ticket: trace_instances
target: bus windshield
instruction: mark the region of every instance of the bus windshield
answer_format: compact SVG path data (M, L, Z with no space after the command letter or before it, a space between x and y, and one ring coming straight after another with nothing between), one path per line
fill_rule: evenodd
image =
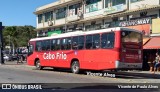
M128 31L123 31L121 32L122 42L122 47L125 48L141 48L142 44L141 46L142 42L142 34L138 32Z

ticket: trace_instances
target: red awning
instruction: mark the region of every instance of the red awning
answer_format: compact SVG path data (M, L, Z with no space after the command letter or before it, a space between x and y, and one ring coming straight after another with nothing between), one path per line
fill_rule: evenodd
M160 49L160 37L152 37L143 47L143 49Z
M149 37L143 37L143 45L144 45L151 39Z

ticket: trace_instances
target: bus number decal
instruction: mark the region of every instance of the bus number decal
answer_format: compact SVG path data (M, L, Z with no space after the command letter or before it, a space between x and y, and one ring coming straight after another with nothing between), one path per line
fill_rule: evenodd
M50 52L48 53L44 53L43 56L44 59L62 59L66 60L67 58L67 54L62 53L64 52L60 53L58 52L55 54L51 54Z

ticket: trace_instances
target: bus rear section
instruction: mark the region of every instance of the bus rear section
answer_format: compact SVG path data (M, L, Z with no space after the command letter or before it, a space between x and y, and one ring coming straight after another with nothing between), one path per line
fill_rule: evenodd
M122 30L121 33L121 37L120 35L121 39L120 54L120 61L117 60L116 63L116 68L119 69L141 69L142 67L142 47L143 49L142 45L143 47L142 43L143 45L142 38L142 34L140 32L136 31L130 31L129 29L127 30Z

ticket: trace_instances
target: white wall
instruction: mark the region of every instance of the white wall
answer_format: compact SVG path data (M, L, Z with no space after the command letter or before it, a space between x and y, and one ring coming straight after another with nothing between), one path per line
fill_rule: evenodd
M104 12L104 10L102 9L98 11L97 11L84 14L84 18L86 18L94 16L102 15Z
M77 15L72 15L74 16L68 16L67 18L67 22L75 21L79 19Z
M139 1L134 3L130 3L130 10L138 9L143 8L146 6L147 7L149 7L155 5L159 5L159 0L141 0L143 1Z
M65 24L65 18L61 19L59 19L55 21L55 25Z
M150 11L148 9L147 14L146 16L158 14L156 15L159 15L159 11L157 10L156 10L152 11L154 10ZM132 18L136 18L140 17L140 13L138 12L136 13L132 13L131 16L132 14Z
M43 28L43 23L37 23L37 28Z

